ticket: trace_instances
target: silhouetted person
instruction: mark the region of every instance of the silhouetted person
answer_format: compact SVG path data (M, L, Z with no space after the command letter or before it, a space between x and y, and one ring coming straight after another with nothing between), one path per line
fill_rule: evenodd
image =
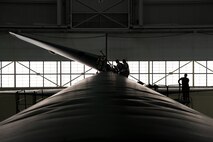
M123 67L123 64L118 61L120 60L116 59L117 66L115 66L115 69L116 73L120 74Z
M183 84L182 85L182 90L183 96L183 100L185 103L189 103L189 88L190 90L189 85L189 79L187 78L187 74L184 74L184 77L180 78L178 81L179 85ZM181 80L182 83L180 83Z
M107 71L107 63L106 56L100 56L97 61L97 66L99 70L103 71Z
M125 59L123 59L123 66L121 71L121 75L123 75L127 77L128 77L130 72L129 71L129 66Z

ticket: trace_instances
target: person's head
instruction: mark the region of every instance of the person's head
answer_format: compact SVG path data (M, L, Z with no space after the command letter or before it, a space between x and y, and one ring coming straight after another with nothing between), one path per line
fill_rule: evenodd
M120 60L116 59L116 63L119 63L119 61Z
M187 74L185 72L184 77L187 77Z
M125 59L121 60L124 62L122 63L126 63L126 60Z

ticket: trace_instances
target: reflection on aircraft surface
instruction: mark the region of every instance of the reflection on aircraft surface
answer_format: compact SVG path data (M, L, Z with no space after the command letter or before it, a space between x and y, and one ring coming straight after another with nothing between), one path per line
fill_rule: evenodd
M106 67L100 68L96 61L100 57L89 54L87 59L87 53L78 52L74 49L74 53L64 47L38 40L18 34L10 33L23 40L32 43L36 42L36 45L51 51L55 53L70 58L74 58L101 71L97 75L87 78L72 86L67 88L21 112L11 117L0 123L0 142L36 142L40 141L63 142L113 141L136 141L174 142L213 142L213 120L206 116L163 95L151 89L132 81L125 77L103 69ZM84 55L82 60L79 55Z

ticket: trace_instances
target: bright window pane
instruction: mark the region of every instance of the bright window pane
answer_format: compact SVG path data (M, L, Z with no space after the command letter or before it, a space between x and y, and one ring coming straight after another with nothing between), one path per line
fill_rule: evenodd
M180 64L180 73L192 73L192 62L190 61L181 61Z
M165 62L163 61L153 61L153 73L165 73Z
M44 73L48 74L51 73L56 73L57 71L56 62L44 62Z
M207 77L207 86L213 86L213 74L208 74Z
M177 61L170 61L166 62L166 72L167 74L172 73L179 73L179 62Z
M140 61L140 73L148 73L148 61Z
M71 73L83 73L84 71L84 65L78 62L73 62L72 60L71 65Z
M208 61L207 64L207 69L208 67L207 73L213 73L213 61Z
M167 79L167 84L165 85L178 86L179 74L170 74L172 75L168 75L166 79Z
M148 84L148 74L140 74L140 81L146 84Z
M2 62L2 67L4 67L2 70L2 74L14 74L14 62L10 63L12 62Z
M2 75L2 87L14 87L14 75Z
M47 87L56 87L57 86L56 83L56 75L45 75L44 78L45 76L44 82L44 86Z
M30 72L31 74L35 74L35 72L37 73L43 74L43 62L35 62L33 61L33 62L30 62L30 68L31 68L31 71ZM36 71L34 72L34 71Z
M29 83L31 87L43 87L43 71L44 69L44 74L50 81L44 79L45 87L57 87L56 83L59 85L64 85L69 86L87 77L93 76L98 71L78 62L62 61L52 61L48 62L38 61L30 61L16 62L16 69L14 69L14 62L6 61L1 61L1 67L5 67L0 71L0 86L5 87L29 87ZM184 76L184 73L187 73L190 80L189 84L197 86L213 86L213 61L194 61L194 70L193 68L193 61L128 61L130 69L130 74L129 79L136 81L140 80L146 84L150 83L151 84L155 83L158 85L164 85L166 82L166 85L178 85L177 81L179 78ZM16 76L16 82L14 86L14 73ZM75 80L71 83L65 84L68 82L73 79ZM85 72L85 76L80 74ZM206 70L208 74L206 78ZM30 80L29 77L29 70L30 72ZM194 71L194 75L192 75L193 71ZM117 63L113 62L115 65ZM44 68L42 67L44 63ZM193 84L193 80L195 81ZM38 74L34 73L37 72ZM191 78L194 77L194 79Z
M62 69L61 67L62 73L70 73L70 61L64 61L60 64L62 64Z
M62 86L66 86L66 87L71 85L71 80L69 79L71 79L70 76L71 75L62 75Z
M194 73L206 73L206 62L204 61L196 61L198 62L194 62Z
M153 62L150 61L149 64L149 69L150 67L149 72L149 73L153 73L153 67L152 69L153 65Z
M153 80L154 78L153 83L154 84L161 85L165 85L165 77L164 79L165 75L163 74L153 74Z
M30 75L30 87L43 87L43 78L41 76L35 75Z
M19 74L29 74L29 62L16 62L16 73Z
M139 73L139 62L137 61L130 61L126 63L130 64L129 65L130 73Z
M16 87L29 87L29 75L16 75Z
M197 86L206 86L206 74L195 74L194 77L194 82L195 80L194 85Z

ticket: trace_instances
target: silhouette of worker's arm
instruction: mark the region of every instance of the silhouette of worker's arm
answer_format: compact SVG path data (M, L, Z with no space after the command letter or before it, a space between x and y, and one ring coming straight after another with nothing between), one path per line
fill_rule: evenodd
M178 81L179 84L182 84L179 82L183 79L181 77Z

